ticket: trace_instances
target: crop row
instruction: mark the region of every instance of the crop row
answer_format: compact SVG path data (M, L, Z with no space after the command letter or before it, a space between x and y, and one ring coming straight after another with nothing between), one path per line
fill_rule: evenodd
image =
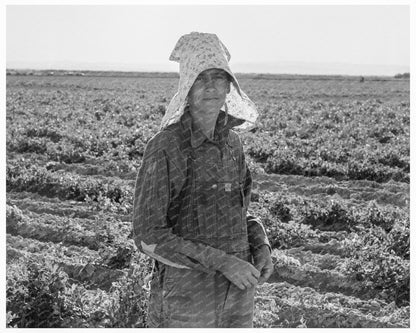
M14 236L7 233L6 238L7 245L16 250L22 250L30 253L47 255L61 261L70 262L76 264L84 264L94 262L98 262L100 259L100 253L83 246L70 245L68 246L62 243L57 243L49 241L45 242L31 238L23 237L20 235ZM8 261L13 259L8 257Z
M257 192L253 196L252 208L256 208L255 213L264 219L264 223L273 229L274 219L284 222L294 221L298 224L304 224L309 225L313 228L329 231L352 231L363 226L367 227L378 226L384 229L397 244L392 246L399 255L408 256L409 230L409 215L406 209L396 207L388 205L380 205L372 201L358 205L354 200L344 200L336 196L330 197L326 200L308 197L308 191L311 187L305 186L305 195L299 195L291 193L292 190L297 192L298 186L286 186L282 190L276 189L274 193L268 193L264 191ZM126 216L131 213L133 181L126 181L115 178L108 178L88 176L80 176L75 174L62 172L55 172L42 167L21 165L20 161L10 161L7 170L7 189L14 191L26 191L38 193L65 199L70 199L80 202L86 202L101 210L120 212ZM387 189L393 194L400 194L402 189L396 188L392 185ZM281 244L276 244L277 247L284 245L285 240L281 237L275 237L281 240ZM385 190L376 188L377 192Z
M383 206L371 201L360 206L350 205L345 200L333 198L325 201L308 197L292 195L282 195L278 192L273 194L272 202L260 199L260 205L267 207L272 215L283 222L295 221L302 224L306 224L316 229L334 231L353 231L359 226L371 227L372 226L379 226L388 232L392 229L398 220L408 220L408 214L402 209L396 208L393 206Z
M326 243L335 237L339 240L344 239L348 233L337 230L319 232L319 228L314 227L319 223L331 222L331 218L335 219L334 223L343 223L346 219L354 221L356 232L363 234L362 227L358 227L359 223L369 226L380 226L389 231L379 232L378 238L383 238L388 247L404 258L409 258L409 217L400 210L389 210L381 206L370 204L362 208L342 206L342 200L337 206L331 201L326 208L322 202L298 196L294 196L284 193L262 194L252 205L252 212L262 220L268 231L273 247L284 249L301 246L310 246L317 243ZM54 198L54 203L49 203L47 197L40 197L33 202L26 200L8 200L12 204L16 204L21 208L26 208L35 212L74 217L78 216L104 220L115 220L130 221L129 215L117 215L111 214L104 218L101 213L88 214L87 208L73 211L75 202L71 203L72 209L67 210L68 214L62 214L65 210L64 202ZM324 245L329 249L342 253L347 252L345 244L337 246L334 242L333 245ZM20 198L18 192L8 194L12 197ZM316 251L322 251L322 245L316 244ZM310 212L303 207L311 207ZM315 223L306 223L313 220Z
M328 147L316 147L317 144L308 143L307 147L311 153L306 155L304 146L290 147L287 142L282 145L276 142L265 141L260 135L254 136L248 138L245 150L249 156L262 165L267 173L304 175L302 176L326 176L341 179L359 180L364 179L382 182L392 180L409 183L410 162L409 157L400 152L398 146L387 149L383 147L378 148L360 147L354 150L345 148L349 155L345 157L329 157ZM65 141L57 143L51 142L45 137L38 137L32 138L25 135L16 138L8 139L8 152L44 154L51 161L70 163L81 163L92 157L100 158L105 161L119 161L118 167L122 166L121 172L131 172L139 168L145 145L150 137L140 142L134 137L126 144L112 144L108 140L86 147Z
M296 326L311 327L408 327L408 306L398 308L394 303L387 300L379 299L363 300L358 298L337 293L317 291L311 288L291 285L286 282L275 282L271 284L266 284L258 288L255 306L255 327L292 327ZM61 262L57 265L69 276L69 282L84 282L91 287L98 286L105 290L110 291L113 282L126 277L124 272L116 270L110 270L104 267L92 264L82 265L69 264ZM7 252L9 256L34 260L45 260L45 254L29 253L23 250L16 249L12 246L8 246ZM56 263L56 257L47 259ZM317 273L313 277L310 272L310 278L317 278ZM60 281L55 281L54 285ZM298 276L295 271L294 275Z
M261 138L258 134L255 140L255 134L251 134L246 141L248 142L245 148L247 154L256 162L261 164L265 172L273 174L287 174L300 175L310 177L319 177L323 176L332 177L338 180L369 180L379 182L386 182L391 180L409 183L410 160L408 156L401 154L397 149L393 147L389 149L382 148L360 147L354 150L344 148L351 152L351 156L339 157L340 156L329 157L331 153L329 150L335 148L323 147L317 147L318 143L314 144L308 143L303 143L303 146L295 147L291 147L286 144L282 145L276 142ZM310 150L310 154L305 153L305 145ZM329 138L327 142L331 142Z
M292 102L284 101L279 103L273 102L266 103L259 119L259 130L255 133L246 133L241 136L246 144L246 152L256 161L264 165L267 172L311 176L324 175L341 179L365 179L383 182L392 179L399 181L409 182L410 161L409 156L409 105L404 103L390 105L374 101L365 102L361 104L350 103L314 102ZM66 111L58 106L54 109L27 95L28 101L40 103L39 108L31 117L25 117L23 113L19 118L19 124L8 131L8 150L22 152L33 151L48 154L50 159L60 162L81 162L89 156L104 156L108 159L130 161L129 168L137 167L147 142L157 131L159 116L153 119L146 116L148 106L139 107L117 100L126 106L119 109L118 103L111 103L111 106L103 105L102 110L94 108L93 112L80 109ZM133 117L133 125L123 126L116 120L125 117ZM33 118L41 115L41 119L33 126ZM39 111L45 107L50 117L44 117L45 113ZM67 119L69 114L74 114L73 118ZM63 119L67 127L61 127ZM15 125L16 119L8 123ZM17 108L23 108L24 104Z
M145 144L135 137L127 139L128 143L124 145L122 142L115 144L108 140L98 143L86 145L92 139L83 139L76 136L76 143L66 138L56 142L45 136L30 136L26 133L22 134L14 132L13 136L9 135L7 139L7 149L8 153L31 154L43 155L43 159L60 163L73 164L84 163L90 160L97 159L103 162L107 162L109 169L123 166L122 172L128 172L134 169L137 169L140 164L144 151Z
M298 156L295 150L284 148L274 147L271 152L265 152L266 147L259 141L260 149L249 146L246 149L248 155L253 158L255 162L264 165L264 169L267 173L303 175L308 177L325 176L341 179L360 180L364 179L380 182L386 182L392 180L409 183L409 174L410 166L409 162L400 162L399 157L395 157L398 150L394 148L390 151L372 151L382 161L394 161L389 164L378 163L369 158L357 159L359 152L352 152L352 156L343 162L328 161L320 157ZM104 152L104 148L94 155L81 147L74 147L70 144L61 143L59 144L47 142L44 138L28 138L22 137L16 142L8 142L8 152L43 154L47 160L56 162L65 168L64 163L71 164L84 162L93 156L107 162L105 173L123 175L127 172L128 178L138 170L144 150L144 144L140 147L133 146L129 148L116 147ZM85 170L84 166L81 172L92 173L97 172L95 167Z
M304 239L307 232L300 232L291 226L289 232L281 232L286 229L283 222L295 221L297 225L309 225L313 228L330 231L358 231L365 227L381 227L384 231L378 231L377 239L381 239L387 252L393 250L396 254L405 258L409 257L409 215L402 210L387 208L371 203L363 208L345 205L342 200L333 200L326 202L285 194L274 193L271 198L266 196L259 197L257 204L263 208L254 209L255 215L259 215L268 229L274 247L283 248L303 245L298 243L295 239ZM8 166L7 189L32 191L49 195L57 194L65 198L72 198L83 201L88 197L95 197L96 202L105 206L109 202L111 208L115 206L117 211L120 206L124 209L123 213L127 214L131 211L132 199L132 185L127 184L121 180L112 184L99 179L84 178L81 182L81 177L70 174L62 174L50 172L42 168L33 167L28 169L17 166L13 168Z
M11 192L7 193L6 205L15 206L22 210L28 210L40 214L50 214L74 218L93 219L97 212L92 211L90 206L83 202L71 200L61 200L57 198L49 198L36 193L21 191L23 192Z
M310 196L310 195L325 197L337 195L345 199L352 199L358 201L364 200L365 201L375 200L382 204L391 204L402 207L407 206L409 201L409 185L405 183L391 181L387 183L379 183L371 181L362 180L352 181L337 181L331 178L325 177L307 177L292 175L274 175L259 173L259 167L248 159L253 175L255 188L273 191L278 191L284 189L299 194ZM44 155L33 153L22 154L8 153L7 157L10 165L18 164L22 166L29 165L44 166L47 170L54 171L68 172L83 176L95 175L109 177L115 177L127 180L134 180L137 175L137 167L131 165L131 161L127 160L120 161L97 158L89 158L83 163L63 163L50 161L48 157ZM137 161L133 163L141 163Z
M107 215L96 216L95 220L65 217L48 214L38 214L31 212L27 214L16 207L7 205L6 208L6 228L7 232L13 235L20 235L24 237L33 238L42 241L51 241L57 243L63 242L65 244L71 245L84 246L92 250L97 250L103 247L110 246L116 246L124 243L129 236L131 231L131 224L115 220Z
M111 287L113 282L118 280L124 275L123 271L96 264L89 263L84 265L78 264L68 263L59 258L52 256L48 256L52 263L56 263L58 267L62 267L63 270L73 282L83 283L90 288L99 288L107 290ZM21 257L29 257L33 260L39 260L39 258L44 257L46 253L33 253L25 251L26 250L17 249L7 244L7 256L13 259L17 259Z
M276 282L287 281L291 283L305 287L311 287L320 291L324 291L339 292L348 295L354 295L362 299L379 298L384 299L389 302L395 301L398 306L408 305L410 300L409 280L410 276L410 265L408 260L404 260L394 255L383 256L382 260L377 261L375 257L371 258L357 257L349 257L339 261L335 267L321 268L313 264L313 261L304 263L299 258L299 251L294 254L288 251L274 250L272 257L274 262L275 272L269 282ZM333 260L334 258L327 255L318 260L327 259ZM316 257L316 255L305 254L302 256Z
M372 298L376 295L367 294L372 291L368 289L364 282L361 282L350 278L335 270L322 269L309 263L303 264L295 257L288 255L285 251L277 250L273 250L272 257L274 265L274 272L269 281L270 283L286 281L293 284L305 287L310 287L321 292L338 292L347 295L360 295L361 298L366 299Z
M336 238L340 240L349 238L355 241L348 248L345 243L341 248L344 253L348 253L350 248L364 245L363 239L374 242L379 242L384 248L383 252L392 253L405 259L410 259L410 219L408 213L400 209L395 209L378 205L373 202L361 207L349 206L342 200L331 200L325 203L319 200L288 194L284 192L271 194L265 193L258 198L258 202L251 203L251 213L259 217L265 226L272 243L272 247L283 249L302 246L319 238L321 242L329 242L338 232L341 237ZM329 232L325 236L317 234L317 230Z
M97 215L102 219L102 211L98 210L88 202L77 201L73 200L61 200L58 198L51 198L35 193L22 191L24 192L11 192L7 193L6 205L15 206L21 210L25 210L39 214L50 214L64 217L86 219L95 220ZM108 212L105 215L114 220L126 222L131 222L131 214L119 214Z
M324 175L341 179L365 179L383 182L393 179L399 181L409 182L410 159L409 136L410 130L408 97L402 97L400 102L390 100L346 101L325 101L314 98L305 100L280 99L273 95L265 96L265 90L258 91L259 86L253 85L254 96L258 95L260 113L258 130L254 133L242 133L246 151L255 161L265 166L265 171L273 173L299 174L307 176ZM128 168L137 167L147 142L156 132L162 115L169 99L164 95L172 89L169 85L161 88L162 95L155 96L147 90L141 99L131 86L121 93L116 88L94 92L81 90L77 92L48 89L41 92L29 89L7 91L7 136L8 150L22 152L35 151L48 155L49 159L66 163L81 162L90 156L114 160L125 161ZM158 80L158 85L163 86L163 80ZM270 91L274 91L275 87L269 86ZM172 80L166 80L166 84L170 84ZM279 80L272 83L279 85ZM318 85L312 89L320 89Z
M356 232L352 232L340 238L333 237L329 234L322 234L293 222L289 223L283 223L272 219L273 225L269 223L266 227L271 244L274 249L289 250L297 247L303 251L310 251L316 254L338 256L344 259L337 265L336 270L346 276L348 281L357 281L361 285L366 285L388 298L402 305L408 304L410 295L409 242L409 227L398 224L388 234L379 227L363 228ZM329 285L337 280L333 276L329 276L327 280ZM305 278L306 283L312 283L309 281L317 281L317 277L312 279ZM288 273L287 278L291 278L292 274ZM302 272L300 276L306 277ZM267 218L262 220L268 222Z
M364 200L365 201L375 200L379 203L384 204L391 204L402 207L407 206L409 201L409 185L405 183L392 181L385 183L379 183L365 180L349 181L336 181L335 179L326 177L307 177L292 175L275 174L275 175L259 173L259 166L248 157L248 161L253 175L255 188L273 191L277 191L285 189L295 193L310 196L310 195L325 197L337 195L345 199L352 199L358 201ZM11 166L17 163L22 166L29 165L44 166L47 170L54 171L68 172L83 176L88 176L93 175L108 177L115 177L127 180L134 180L137 175L139 160L131 161L127 159L119 160L115 160L89 157L82 163L65 163L52 161L45 155L34 153L8 153L7 158Z
M336 254L324 253L326 254L315 253L310 250L305 250L301 247L296 248L292 248L287 250L276 250L276 254L294 258L300 265L310 265L318 268L322 270L336 270L346 259Z
M8 262L7 279L7 327L74 327L144 327L146 320L146 307L147 292L144 279L150 268L148 260L142 257L137 257L128 270L111 269L105 266L89 263L85 265L78 265L71 262L62 261L45 253L30 253L7 245L7 253L9 257L14 256L14 260Z
M280 282L271 284L265 284L257 289L255 305L255 327L279 327L326 328L377 328L388 327L392 328L409 327L409 306L398 308L393 302L389 303L382 300L364 300L354 297L332 292L326 293L320 293L311 288L292 285L286 282Z
M271 172L280 170L280 173L301 172L314 174L324 174L337 177L347 177L351 179L372 179L383 182L383 177L388 178L389 172L398 179L400 172L395 174L394 170L408 173L410 164L409 153L409 119L410 111L408 102L392 103L374 100L358 101L317 101L310 100L306 102L292 101L269 101L265 103L266 112L262 112L259 121L260 130L243 136L247 152L255 159L266 164L266 168Z
M409 184L399 182L391 181L387 183L379 183L372 181L363 180L347 181L336 181L335 179L327 177L307 177L292 175L273 175L257 172L260 171L254 168L253 177L254 182L253 187L254 192L259 191L282 192L288 192L303 196L319 198L323 201L336 198L341 198L359 204L363 201L371 201L373 200L382 205L391 205L408 209L409 204L410 192Z
M380 299L364 300L354 297L332 292L319 292L311 288L306 287L294 286L286 282L266 284L257 288L255 303L255 314L254 323L255 327L409 327L409 306L399 308L393 303ZM90 264L82 266L58 264L57 269L62 269L70 278L66 281L64 276L60 275L60 279L54 279L47 284L48 288L52 288L66 291L70 289L71 293L60 293L61 297L77 297L79 303L86 307L88 300L85 298L93 295L85 291L78 295L78 286L73 284L69 288L68 283L76 281L92 281L97 285L101 285L104 289L100 298L102 304L97 304L101 310L105 303L102 302L110 297L110 293L114 291L114 281L125 279L125 273L117 271L110 272ZM26 260L45 261L44 256L26 253L9 247L8 252ZM13 280L10 276L8 280L8 300L17 294L16 276ZM136 296L144 291L136 289L131 296ZM38 296L37 299L30 299L31 303L41 301ZM70 327L81 327L73 323ZM136 281L143 285L143 280ZM72 321L78 318L74 315ZM48 277L43 274L42 279ZM106 271L111 275L105 275ZM44 265L43 270L48 267ZM52 275L54 271L52 266Z
M85 201L98 204L101 209L115 210L121 213L126 213L131 210L132 200L132 190L134 181L126 181L116 178L108 178L89 176L81 176L70 173L49 171L44 167L29 164L26 166L18 161L9 161L7 168L7 176L6 181L7 191L22 191L33 192L52 197L56 197L66 200Z
M363 208L346 206L342 200L332 200L326 203L320 201L297 196L283 194L279 196L275 192L274 195L278 199L258 197L258 202L263 208L256 211L267 227L272 240L275 247L286 247L285 243L297 246L290 235L303 239L304 235L291 232L282 235L282 225L276 225L275 220L286 222L293 220L299 225L304 224L309 225L316 229L321 229L331 231L337 231L344 230L349 231L362 229L362 227L369 227L378 226L385 230L384 235L381 231L377 238L383 240L387 252L393 250L396 254L405 258L409 258L409 218L407 213L397 209L385 208L372 203ZM116 206L117 211L121 205L125 214L131 212L132 198L132 184L127 184L121 180L112 184L99 179L83 178L69 174L56 173L40 168L32 167L27 169L20 166L8 167L7 181L8 189L32 191L49 195L57 194L65 198L72 198L83 201L88 197L94 197L98 204L109 202L110 207Z
M7 260L9 263L21 257L30 257L31 259L42 258L47 259L51 262L59 264L69 276L71 278L77 281L93 287L109 288L112 282L117 280L123 273L119 270L124 270L130 267L133 262L143 260L144 255L134 251L134 245L132 241L128 241L114 249L110 248L101 248L97 251L84 247L73 245L66 246L64 242L56 243L50 241L45 242L30 238L25 238L19 235L15 236L7 234Z
M134 180L126 181L116 178L106 178L90 176L81 176L71 173L50 171L45 168L32 165L26 167L17 161L10 161L7 167L7 191L28 191L69 200L98 202L104 207L109 206L117 211L127 214L132 210ZM370 226L377 225L388 231L392 229L396 220L409 220L406 212L400 209L389 207L385 208L372 202L362 209L346 204L344 200L334 199L325 202L282 192L272 194L278 198L274 199L272 204L268 203L257 198L263 204L277 217L283 221L295 220L300 223L308 224L316 228L335 231L344 230L351 231L358 225Z
M15 207L7 206L7 231L14 235L19 235L45 241L61 242L83 246L96 250L103 247L121 245L130 235L131 224L116 223L110 218L97 219L93 224L90 220L63 217L45 214L40 215L33 213L26 215ZM343 263L343 271L348 273L355 280L354 284L362 285L372 280L371 286L379 288L384 286L386 290L381 290L390 298L394 297L400 304L408 301L408 277L409 269L405 261L392 252L389 244L384 241L382 232L366 232L360 235L354 233L340 242L338 247L343 253L344 257L348 257L347 263ZM276 247L276 241L282 241L282 239L289 239L294 234L298 234L298 240L307 235L308 230L304 227L304 235L299 236L299 229L293 222L290 228L280 228L275 226L278 231L279 235L269 231L269 236L273 247ZM301 277L307 281L324 281L323 285L330 287L331 283L338 287L342 285L339 280L331 274L325 279L321 276L312 278L302 273ZM125 249L117 255L113 253L113 257L117 258L112 260L121 265L134 251L133 246L129 249ZM351 278L348 278L344 289L366 291L361 287L351 286ZM401 289L401 295L391 295L391 287ZM295 275L289 272L285 279L293 279ZM304 239L303 244L310 243L311 237L309 237L309 242ZM298 242L297 246L302 246L302 242ZM361 249L367 250L361 253ZM278 272L282 271L280 266ZM302 270L307 266L303 265Z

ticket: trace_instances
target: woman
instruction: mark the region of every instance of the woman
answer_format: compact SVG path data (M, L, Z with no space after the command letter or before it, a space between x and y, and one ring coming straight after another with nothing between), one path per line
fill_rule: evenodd
M245 162L241 141L233 128L251 128L258 116L254 105L242 91L228 64L231 55L215 34L193 33L180 37L169 59L180 63L179 90L170 103L161 124L161 130L148 143L136 182L133 218L134 238L139 250L155 259L149 304L148 323L150 327L252 327L254 294L256 284L265 282L273 270L270 255L270 246L262 224L246 212L250 201L251 177Z

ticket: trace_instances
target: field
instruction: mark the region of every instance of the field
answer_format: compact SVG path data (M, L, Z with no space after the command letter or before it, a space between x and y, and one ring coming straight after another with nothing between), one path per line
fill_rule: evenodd
M258 129L241 135L254 180L251 211L263 221L273 248L274 273L267 283L256 288L254 327L409 327L410 302L409 237L410 108L408 80L385 78L366 78L364 82L355 77L247 76L239 77L242 88L258 106L260 114ZM147 141L156 133L162 116L177 87L177 77L149 76L68 76L69 75L8 75L6 96L7 112L7 327L146 327L146 307L151 260L138 252L131 237L131 217L134 183Z

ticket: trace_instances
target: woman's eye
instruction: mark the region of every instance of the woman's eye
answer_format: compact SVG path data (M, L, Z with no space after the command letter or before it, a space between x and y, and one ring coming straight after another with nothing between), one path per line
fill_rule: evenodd
M226 81L227 79L227 77L225 75L221 74L216 74L218 75L214 75L209 78L209 77L202 76L198 76L195 80L195 82L200 83L204 82L208 82L209 80L220 81Z

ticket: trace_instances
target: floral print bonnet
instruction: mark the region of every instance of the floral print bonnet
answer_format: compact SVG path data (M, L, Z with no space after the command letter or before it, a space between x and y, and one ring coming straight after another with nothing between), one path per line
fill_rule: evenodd
M230 91L226 97L225 103L222 110L232 116L244 120L244 122L234 128L245 130L254 127L258 114L255 104L253 103L241 89L237 80L231 70L228 63L231 57L229 52L225 46L215 34L205 33L193 32L180 37L168 60L179 62L179 70L180 74L178 91L174 96L170 102L161 123L161 129L165 128L171 124L178 122L183 114L187 103L187 96L195 80L200 73L207 69L216 68L222 69L230 74L233 80L232 84L230 84Z

